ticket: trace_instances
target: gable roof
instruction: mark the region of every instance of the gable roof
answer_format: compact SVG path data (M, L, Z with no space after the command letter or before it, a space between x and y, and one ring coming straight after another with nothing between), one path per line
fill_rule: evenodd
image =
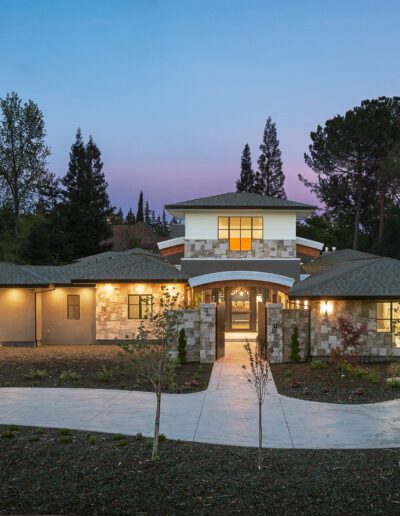
M313 274L337 267L348 261L355 260L361 260L365 259L378 258L378 256L372 254L351 249L341 249L343 250L331 251L323 253L318 257L303 264L303 271L308 274Z
M24 285L34 287L41 287L50 285L48 279L39 274L29 270L27 267L4 262L0 262L0 287L11 287Z
M344 261L339 265L330 267L318 273L313 274L306 279L295 284L288 293L290 298L320 298L334 299L351 298L400 299L400 260L371 255L369 258L351 259Z
M254 193L244 193L230 192L227 193L194 199L182 202L166 205L166 209L172 212L177 211L184 211L192 209L227 209L231 208L236 209L270 209L293 210L302 210L310 212L316 209L316 206L301 203L284 199L276 198Z

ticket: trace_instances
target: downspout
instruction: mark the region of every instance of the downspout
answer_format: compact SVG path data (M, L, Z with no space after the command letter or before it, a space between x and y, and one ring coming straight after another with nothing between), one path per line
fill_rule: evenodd
M55 290L55 286L53 284L52 288L47 289L38 291L35 290L34 295L34 315L35 313L34 322L34 347L38 347L37 330L37 294L39 294L53 291Z

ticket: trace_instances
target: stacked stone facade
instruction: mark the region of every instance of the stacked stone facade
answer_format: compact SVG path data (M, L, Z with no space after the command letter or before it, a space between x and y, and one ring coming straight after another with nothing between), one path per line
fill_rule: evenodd
M266 334L267 344L270 354L270 359L271 363L281 363L283 360L283 315L282 304L267 304L266 325Z
M309 311L302 309L293 309L289 310L283 310L282 314L283 336L283 362L287 362L290 361L291 349L291 341L294 329L296 327L298 328L301 360L305 360L307 356L309 343Z
M234 258L238 259L245 258L291 258L296 257L296 244L295 240L252 240L252 251L229 251L229 240L185 240L185 250L184 254L185 258Z
M200 363L214 363L216 356L216 305L212 303L200 305Z

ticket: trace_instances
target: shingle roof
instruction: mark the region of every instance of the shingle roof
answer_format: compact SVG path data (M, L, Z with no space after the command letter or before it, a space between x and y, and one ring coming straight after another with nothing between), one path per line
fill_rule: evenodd
M230 192L217 195L190 200L173 204L166 205L166 209L214 209L233 208L256 209L266 209L313 210L317 208L310 205L287 200L253 193L242 193Z
M172 224L170 234L168 238L171 239L177 238L185 236L185 225L183 224Z
M400 260L383 257L376 257L372 255L372 258L350 259L337 266L329 268L321 272L313 274L308 278L295 284L289 291L289 298L400 298Z
M139 249L122 252L107 252L87 257L68 265L56 266L24 266L4 263L0 263L0 286L47 286L51 284L62 285L68 285L72 283L96 282L161 281L186 281L190 276L168 263L161 257L153 253Z
M303 264L303 271L308 274L313 274L327 270L340 265L351 260L358 260L376 258L379 256L351 249L343 249L335 251L323 253L322 255Z

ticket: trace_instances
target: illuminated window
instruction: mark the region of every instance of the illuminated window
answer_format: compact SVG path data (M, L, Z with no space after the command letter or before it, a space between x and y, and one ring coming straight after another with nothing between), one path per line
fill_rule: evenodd
M128 319L147 319L152 316L153 308L153 295L147 294L135 294L131 295L128 295Z
M225 239L229 240L229 248L231 251L252 250L252 241L256 239L263 239L263 217L219 217L218 222L218 239Z
M79 320L80 318L80 296L78 295L67 295L67 319L72 320Z
M396 347L400 347L400 302L377 302L377 332L393 333L393 345Z

